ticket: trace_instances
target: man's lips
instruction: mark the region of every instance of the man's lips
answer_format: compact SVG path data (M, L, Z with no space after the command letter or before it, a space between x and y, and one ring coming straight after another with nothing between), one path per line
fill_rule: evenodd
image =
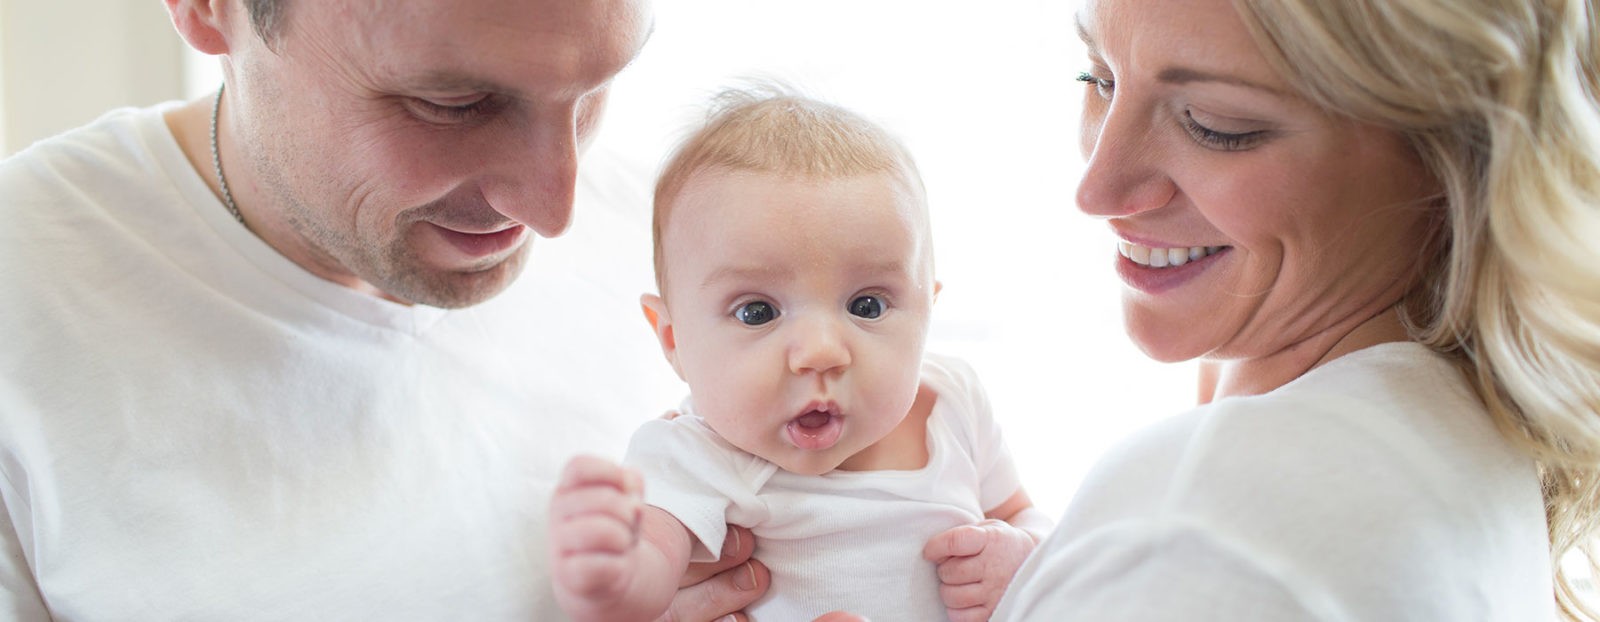
M482 258L496 255L514 247L521 242L527 231L525 226L518 224L494 231L482 232L462 231L431 223L427 223L443 238L464 255L473 258Z

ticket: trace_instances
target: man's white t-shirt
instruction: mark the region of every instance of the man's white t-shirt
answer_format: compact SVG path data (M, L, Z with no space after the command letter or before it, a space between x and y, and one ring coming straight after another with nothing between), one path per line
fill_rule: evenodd
M976 523L1019 491L1020 481L986 397L971 367L955 359L930 355L922 364L921 381L938 396L927 421L928 463L920 470L834 471L817 476L793 474L729 444L692 412L692 399L677 419L649 421L635 433L625 461L645 473L645 501L671 513L695 535L694 561L710 561L722 550L726 522L751 528L757 540L756 557L772 571L772 589L746 612L757 622L808 621L828 611L841 610L863 615L876 622L945 620L935 565L920 554L928 539L951 528Z
M1266 395L1221 400L1147 429L1102 459L1077 493L1057 529L1016 575L993 620L1145 622L1166 621L1552 621L1555 615L1545 518L1536 465L1501 436L1461 373L1451 362L1416 343L1379 345L1341 357Z
M650 285L645 192L620 182L581 181L573 239L535 240L528 271L512 289L485 305L457 311L394 304L323 281L290 262L233 220L182 154L161 116L168 106L119 111L0 163L0 563L0 620L125 620L561 620L550 591L544 539L548 499L560 466L577 451L619 456L630 431L659 412L660 398L681 390L664 372L636 305L637 293ZM641 267L632 281L611 273L620 262ZM631 262L595 260L619 250L638 250ZM626 199L627 211L594 206Z

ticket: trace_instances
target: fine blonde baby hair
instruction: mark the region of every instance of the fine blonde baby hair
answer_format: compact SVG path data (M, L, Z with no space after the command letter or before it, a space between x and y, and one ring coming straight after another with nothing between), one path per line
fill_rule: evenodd
M1558 606L1566 620L1600 619L1562 567L1562 558L1575 548L1589 555L1600 516L1600 243L1600 36L1600 23L1592 0L1233 0L1269 60L1311 101L1331 112L1394 129L1407 137L1442 189L1436 235L1423 251L1424 278L1403 307L1415 339L1459 360L1501 431L1537 461L1544 493Z
M665 296L666 266L662 248L662 232L676 200L693 176L710 170L767 173L814 179L831 179L889 172L921 203L925 202L922 181L909 152L882 127L849 110L801 94L797 89L777 81L761 80L725 90L716 95L703 123L694 128L667 160L657 181L653 201L654 262L658 292Z

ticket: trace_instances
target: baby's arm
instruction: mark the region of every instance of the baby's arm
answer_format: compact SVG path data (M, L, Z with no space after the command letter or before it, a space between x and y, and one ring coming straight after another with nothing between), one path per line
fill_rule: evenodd
M952 622L983 621L989 619L1011 579L1032 550L1050 529L1050 520L1034 507L1025 492L1019 488L1010 498L985 514L987 519L976 524L952 528L931 538L922 550L924 558L935 563L941 584L940 595Z
M641 476L635 471L599 458L579 456L568 463L551 503L549 535L552 579L557 598L564 611L577 621L652 621L667 611L685 572L691 552L691 535L685 526L663 510L643 504Z

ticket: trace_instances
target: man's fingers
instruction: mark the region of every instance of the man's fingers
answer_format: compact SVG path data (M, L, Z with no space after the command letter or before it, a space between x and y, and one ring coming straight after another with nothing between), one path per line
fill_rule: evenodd
M751 532L746 528L728 524L728 529L718 561L705 563L690 564L680 582L680 588L696 584L745 562L753 553L755 541Z
M852 613L836 611L825 614L812 622L871 622L866 618Z
M759 561L751 560L713 576L699 583L682 588L677 592L669 611L661 620L692 622L719 620L726 616L740 612L763 594L771 584L770 572Z
M977 555L984 550L987 539L987 532L979 526L968 525L950 529L935 536L928 541L923 550L924 559L937 563L951 557L960 557Z

